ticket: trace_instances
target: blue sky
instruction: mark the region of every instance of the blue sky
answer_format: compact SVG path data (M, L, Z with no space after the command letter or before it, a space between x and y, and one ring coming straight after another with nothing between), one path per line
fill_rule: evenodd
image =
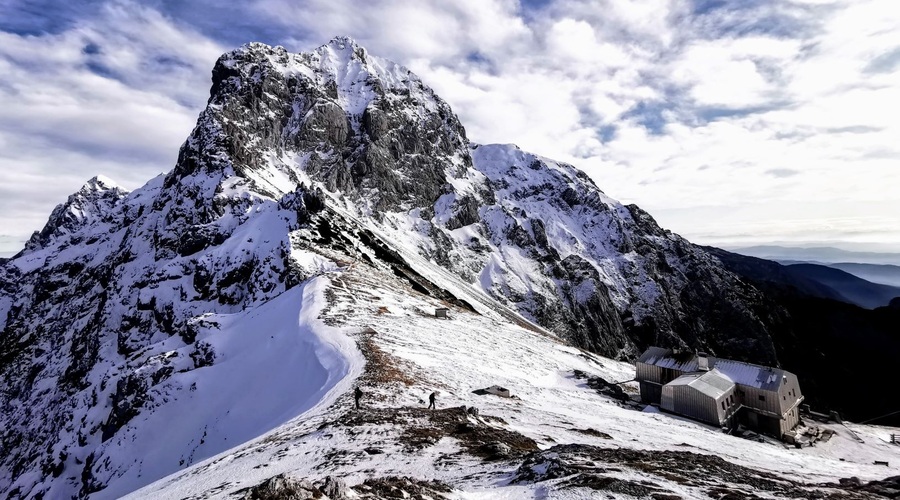
M460 2L379 0L256 0L247 2L121 1L0 0L0 211L0 256L14 253L33 230L40 229L53 207L95 174L103 174L132 189L170 168L208 95L212 65L219 54L251 40L282 45L293 51L310 50L337 35L351 35L371 52L409 66L450 103L476 142L505 142L582 167L610 196L645 207L665 226L699 243L734 245L777 242L840 244L849 248L900 249L900 109L900 11L891 0L472 0Z

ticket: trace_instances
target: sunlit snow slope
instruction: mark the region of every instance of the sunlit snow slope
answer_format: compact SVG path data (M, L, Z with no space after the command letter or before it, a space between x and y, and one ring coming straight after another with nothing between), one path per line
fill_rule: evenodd
M334 329L324 325L317 318L324 305L324 291L327 281L319 277L304 285L290 290L255 309L237 314L205 317L219 331L205 339L217 356L215 365L172 376L170 383L171 398L156 411L132 419L126 432L109 443L115 461L136 463L93 498L116 498L146 483L146 478L158 478L217 453L260 436L281 424L316 408L329 406L337 396L345 391L362 370L363 360L352 341ZM162 358L184 356L187 350L183 348L159 353Z
M900 448L886 443L890 429L857 425L831 426L838 434L828 442L798 450L770 440L759 442L726 435L718 429L684 419L619 404L618 400L600 395L574 376L574 369L615 382L633 379L635 367L567 346L540 332L517 326L503 318L452 307L449 321L432 317L433 308L448 305L418 293L405 282L359 261L349 269L329 275L331 297L322 317L326 322L337 324L368 351L368 363L361 383L365 393L362 410L354 410L349 392L324 412L294 421L249 444L238 447L134 493L128 498L225 498L278 474L315 481L327 476L344 478L351 486L370 478L397 475L444 482L455 489L446 498L586 498L597 493L589 488L566 487L564 477L535 483L516 481L522 461L513 454L505 460L484 460L466 452L464 435L443 435L435 440L411 444L410 430L427 427L431 413L425 409L428 393L437 390L439 411L458 406L479 408L481 416L501 417L504 421L470 417L467 423L501 439L499 429L520 433L544 448L566 443L581 443L617 450L679 450L718 457L753 470L753 474L769 474L828 493L834 490L813 486L853 475L868 480L885 476L885 467L873 465L873 460L900 461ZM588 468L622 481L649 482L680 498L707 498L716 481L689 481L619 464L595 463ZM747 485L736 474L723 483L746 495L757 494L765 498L782 498L786 495ZM496 384L511 389L513 399L478 395L471 391ZM608 434L608 439L585 433L590 429ZM476 301L479 292L473 291L460 297ZM636 386L628 383L627 390L634 393ZM612 498L634 498L613 493Z

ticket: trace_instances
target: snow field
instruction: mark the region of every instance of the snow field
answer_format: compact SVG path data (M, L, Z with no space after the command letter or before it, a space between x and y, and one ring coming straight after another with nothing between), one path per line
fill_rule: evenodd
M257 308L245 313L207 318L219 322L221 330L205 339L216 351L217 363L172 377L173 382L188 390L178 391L173 400L151 412L144 413L128 424L141 430L131 435L132 442L122 444L116 452L130 455L140 466L130 468L92 498L117 498L146 484L146 479L161 478L182 468L181 461L189 458L194 463L233 447L251 441L297 416L329 405L341 394L347 391L363 365L362 356L348 337L321 323L317 317L325 304L323 292L328 279L319 277L286 292Z
M799 450L770 442L762 443L725 435L717 429L666 414L631 410L593 391L571 373L574 368L615 382L634 378L633 365L603 358L559 343L556 339L516 326L495 315L479 315L452 308L449 321L429 315L443 303L415 294L394 278L361 264L332 275L332 301L321 319L341 322L344 332L375 331L371 338L379 348L407 365L417 382L408 387L398 384L365 387L364 405L378 408L425 407L429 392L438 390L437 407L476 406L482 414L502 417L511 429L536 440L541 448L567 443L652 450L680 450L717 455L735 463L805 482L818 483L856 475L865 480L888 476L884 467L871 465L874 460L900 461L900 448L885 443L878 428L852 425L865 442L856 442L844 428L830 442ZM454 439L446 438L415 453L405 452L398 439L404 430L392 424L347 428L325 426L329 419L350 409L352 398L348 395L317 404L315 416L302 415L262 438L136 492L132 498L220 497L281 473L314 480L329 475L345 478L351 486L369 477L403 475L425 480L438 479L460 488L459 498L580 498L576 492L549 491L549 484L509 485L516 463L482 463L478 458L461 455ZM698 498L699 490L627 469L609 475L634 481L649 480L686 498ZM510 389L515 397L477 396L471 391L496 384ZM602 439L577 432L589 428L610 434L612 439ZM376 446L385 453L369 456L363 449Z

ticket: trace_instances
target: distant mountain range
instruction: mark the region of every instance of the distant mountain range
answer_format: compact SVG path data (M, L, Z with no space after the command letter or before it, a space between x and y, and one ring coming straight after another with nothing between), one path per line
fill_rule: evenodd
M900 266L900 253L850 251L832 247L788 247L773 245L764 245L738 248L725 248L730 252L769 260L782 261L807 262L832 264L837 263L856 263Z
M895 287L900 287L900 266L881 264L868 264L843 262L841 263L827 263L823 265L846 272L870 282L879 284L888 285ZM808 263L810 262L785 261L778 262L786 265Z
M894 269L900 269L896 266L863 264L827 264L799 261L776 261L733 253L710 247L703 247L723 260L732 271L756 281L775 283L791 288L804 295L823 299L836 300L868 309L886 306L895 298L900 296L900 287L869 281L849 271L842 270L836 266L841 266L851 269L862 269L876 278L881 279Z
M900 297L900 287L892 286L871 282L843 270L825 265L809 263L798 263L786 266L788 272L799 275L821 284L825 285L838 292L847 302L855 304L865 308L872 309L888 305L893 298Z

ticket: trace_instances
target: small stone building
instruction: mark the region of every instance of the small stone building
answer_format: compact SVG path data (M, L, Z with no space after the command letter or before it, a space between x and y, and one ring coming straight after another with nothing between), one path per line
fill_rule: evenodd
M640 385L642 401L648 404L658 404L662 410L683 415L714 425L735 425L739 423L757 431L780 439L799 423L799 406L803 399L796 376L784 370L694 353L677 352L670 349L651 347L636 362L636 379ZM711 409L717 404L715 414Z
M494 385L484 389L485 392L503 397L507 397L507 398L511 397L511 392L507 389L498 385Z

